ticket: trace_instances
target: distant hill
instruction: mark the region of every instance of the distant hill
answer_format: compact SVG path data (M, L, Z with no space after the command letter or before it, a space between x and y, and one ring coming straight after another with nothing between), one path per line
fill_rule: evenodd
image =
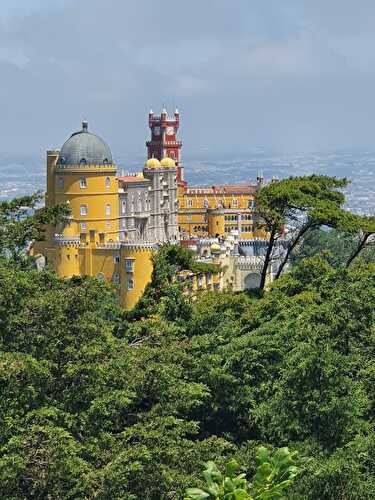
M360 213L375 213L375 197L374 192L375 170L375 151L355 152L346 151L322 153L280 154L259 150L254 150L246 153L223 156L205 153L184 157L185 177L191 184L204 184L209 185L230 182L230 183L254 180L260 168L267 180L276 175L281 178L293 175L304 175L314 173L347 177L353 181L347 193L349 208ZM28 155L0 153L0 199L7 199L29 193L45 187L45 159L36 155ZM143 166L143 157L130 158L125 156L119 156L116 160L120 172L138 171Z

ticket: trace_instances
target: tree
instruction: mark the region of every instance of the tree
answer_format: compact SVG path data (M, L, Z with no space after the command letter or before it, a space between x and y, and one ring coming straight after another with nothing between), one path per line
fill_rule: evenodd
M248 483L245 472L239 474L240 468L238 463L233 459L226 463L224 475L219 469L214 462L207 462L205 470L203 474L206 482L205 486L201 488L190 488L187 490L185 500L271 500L277 498L285 498L284 493L293 483L294 479L300 470L297 466L298 452L291 453L287 448L282 448L271 454L267 448L263 447L259 447L256 455L257 469L254 477L252 483Z
M330 265L337 269L340 267L349 267L353 260L358 257L367 262L375 262L375 246L371 235L367 236L361 229L356 232L351 232L323 227L317 227L309 232L303 240L301 244L296 248L292 256L292 263L295 265L307 257L318 255L328 261Z
M374 245L375 225L375 217L362 217L358 237L358 241L357 246L352 253L347 261L346 265L348 268L351 264L366 247L367 246Z
M339 227L346 230L352 231L359 226L359 217L342 209L345 199L341 189L347 185L347 179L338 179L333 177L312 175L303 177L293 177L272 183L260 189L256 195L256 208L259 222L269 234L269 239L261 276L260 288L264 290L268 268L272 261L276 243L284 234L286 228L289 232L289 238L287 250L278 267L275 278L278 279L289 260L293 251L309 231L324 224L330 227Z
M41 193L36 193L32 195L14 199L10 201L4 201L0 203L0 258L8 260L11 264L19 266L29 266L33 261L28 252L31 244L35 241L43 241L45 234L45 225L50 224L55 225L59 222L63 221L69 214L69 210L67 206L63 205L58 205L50 207L38 207L42 201L42 197Z
M189 486L208 487L200 481L201 465L209 457L221 472L231 456L246 470L246 495L261 495L262 475L256 483L256 448L286 446L309 458L297 480L280 493L292 500L339 500L374 497L375 458L375 351L374 340L375 264L361 258L345 268L346 253L335 269L320 255L301 259L262 296L251 297L244 293L201 293L193 302L174 279L174 272L192 266L190 254L166 247L155 258L154 282L138 315L124 317L111 286L92 277L63 280L47 270L39 273L31 267L0 260L0 497L17 499L32 498L156 500L182 498ZM270 453L265 469L268 490L283 481L272 472L275 453ZM229 481L215 481L219 487L229 487L240 473L239 469Z

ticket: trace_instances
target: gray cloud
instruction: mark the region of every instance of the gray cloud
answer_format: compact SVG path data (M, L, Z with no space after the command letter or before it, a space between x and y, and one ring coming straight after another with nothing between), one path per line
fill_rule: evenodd
M216 152L244 151L258 145L286 150L296 150L343 147L360 147L372 144L373 117L375 113L373 91L375 78L373 60L375 5L373 1L361 0L361 10L355 0L313 0L253 0L213 0L182 2L159 0L62 0L39 5L37 9L0 20L0 110L0 150L42 151L48 147L59 146L85 116L92 127L110 142L115 155L142 153L147 132L146 115L150 106L157 108L163 104L180 107L183 117L183 135L186 153L206 149Z

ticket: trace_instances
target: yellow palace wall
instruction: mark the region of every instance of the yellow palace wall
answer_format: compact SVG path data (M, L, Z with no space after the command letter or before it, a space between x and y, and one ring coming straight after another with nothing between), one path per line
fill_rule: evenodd
M107 234L107 239L118 240L119 226L118 182L116 176L116 169L112 166L85 166L84 168L74 167L55 168L55 182L54 201L56 204L69 202L69 204L74 221L79 225L78 229L78 233L93 230L98 232ZM82 212L82 207L85 207L86 215ZM82 227L81 224L86 224L86 227Z
M155 250L151 248L128 244L130 245L121 248L121 289L120 293L122 306L126 309L130 309L134 307L143 293L145 287L150 282L153 268L151 259ZM130 262L134 264L131 272L126 266L126 262ZM129 289L130 280L134 281L132 289Z
M191 235L216 237L216 235L225 236L225 223L223 215L214 215L210 214L210 210L216 210L220 204L233 212L238 211L237 214L241 214L245 209L248 214L250 211L249 207L254 197L252 194L236 194L214 193L210 190L198 189L186 192L179 188L179 209L178 220L180 231ZM248 231L241 234L242 238L249 238L253 237L253 233Z

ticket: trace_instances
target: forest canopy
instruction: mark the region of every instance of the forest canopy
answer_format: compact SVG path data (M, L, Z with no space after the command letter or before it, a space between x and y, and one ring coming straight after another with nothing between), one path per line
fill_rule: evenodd
M320 232L315 240L301 247L291 270L280 277L268 292L257 297L245 293L203 292L193 301L170 276L178 266L192 264L187 254L165 248L156 259L153 280L137 308L129 314L119 309L113 288L97 279L84 277L62 280L49 271L37 272L30 262L3 251L0 262L0 497L14 499L182 499L190 488L204 489L203 464L212 460L221 471L230 460L237 461L250 483L256 474L257 452L261 446L272 455L284 446L300 457L300 471L285 496L289 499L371 499L375 491L375 322L375 264L370 255L356 258L350 266L332 260L332 252L323 251Z

